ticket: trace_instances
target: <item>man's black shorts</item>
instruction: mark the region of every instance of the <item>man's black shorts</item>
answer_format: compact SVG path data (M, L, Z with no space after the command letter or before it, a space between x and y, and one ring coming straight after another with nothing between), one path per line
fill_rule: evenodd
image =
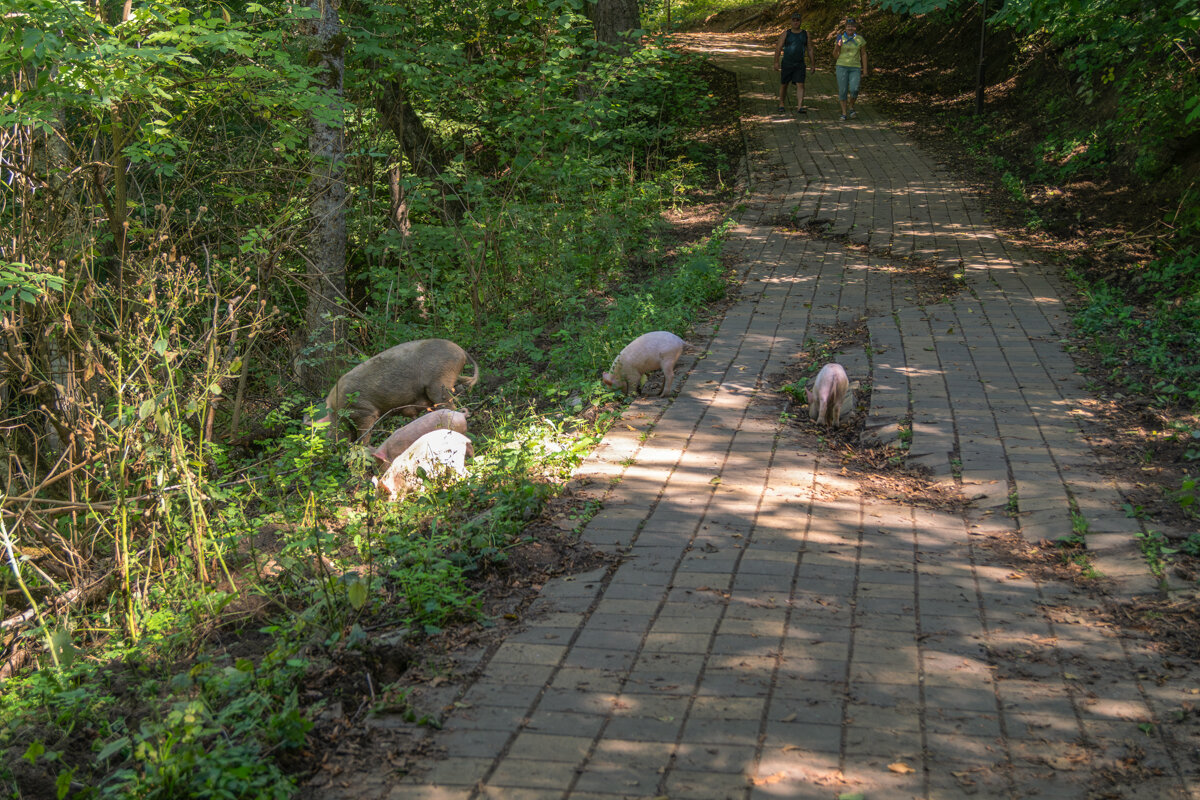
M781 65L781 85L793 83L804 84L806 77L806 66L804 62L795 65L785 64Z

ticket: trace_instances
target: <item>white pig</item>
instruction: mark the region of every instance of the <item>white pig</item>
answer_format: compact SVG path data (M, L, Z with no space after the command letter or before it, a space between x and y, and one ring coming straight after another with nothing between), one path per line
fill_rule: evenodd
M820 420L826 427L838 427L844 402L847 398L849 389L849 381L845 370L840 364L830 363L823 366L817 375L811 389L805 388L808 404L809 420Z
M467 417L465 412L442 408L432 411L423 415L394 431L384 443L373 452L374 457L384 465L391 465L394 460L424 435L435 430L446 429L463 434L467 434Z
M396 500L411 490L419 489L422 484L422 473L429 478L461 478L466 476L465 459L474 455L472 443L465 435L453 430L441 429L426 433L396 458L381 478L372 477L372 482L379 494L386 495L389 500Z
M675 334L665 331L656 331L641 335L629 344L618 354L609 371L602 374L602 381L606 386L630 393L639 392L643 378L648 373L661 368L664 375L664 384L659 396L664 396L672 384L674 365L682 352L685 342Z

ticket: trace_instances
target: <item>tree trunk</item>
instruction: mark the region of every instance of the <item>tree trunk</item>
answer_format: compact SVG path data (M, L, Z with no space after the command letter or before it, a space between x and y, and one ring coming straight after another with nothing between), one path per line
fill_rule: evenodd
M621 34L641 28L637 0L597 0L589 5L589 14L594 26L597 40L613 46L622 47L626 41Z
M443 168L451 161L449 154L440 148L408 101L401 80L396 77L382 82L375 98L375 105L382 121L399 143L413 174L440 182ZM462 218L465 208L459 196L454 191L445 191L444 185L442 211L447 223L455 224Z
M346 203L344 127L341 122L342 110L345 36L341 32L337 0L309 0L309 7L317 12L318 18L305 24L305 33L313 37L312 62L321 65L331 106L337 110L337 119L331 123L313 114L309 145L313 163L311 226L308 242L308 301L306 311L307 346L297 369L301 384L314 390L324 387L338 370L346 335L344 318L346 239L345 210Z
M408 103L400 78L393 78L384 82L376 96L376 107L382 120L398 141L415 174L425 177L438 177L441 170L449 160L446 154L439 149L422 122Z
M49 414L44 428L47 444L55 457L73 443L73 432L79 431L79 409L83 402L83 388L77 379L79 373L75 370L75 349L67 331L55 325L45 327L44 347L50 387ZM45 135L48 168L47 175L52 198L50 219L47 224L48 229L59 230L66 219L79 219L75 179L70 177L73 165L79 162L72 152L68 139L69 128L64 105L56 101L50 126ZM90 308L85 304L79 304L72 309L72 325L84 327L92 323ZM60 79L58 65L51 65L50 72L52 82ZM69 457L76 462L83 458L82 448L77 448ZM66 263L59 263L59 268L65 272ZM75 483L71 482L71 491L73 496Z

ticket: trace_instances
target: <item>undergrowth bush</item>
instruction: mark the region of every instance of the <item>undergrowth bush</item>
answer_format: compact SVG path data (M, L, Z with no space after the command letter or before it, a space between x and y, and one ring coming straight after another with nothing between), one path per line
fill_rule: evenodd
M276 757L300 750L311 725L299 702L297 683L309 665L282 639L259 660L202 657L172 665L148 660L150 649L144 645L104 654L116 668L86 660L55 671L45 670L9 680L0 696L0 749L15 756L0 773L0 786L33 770L55 776L53 794L62 797L138 798L223 797L285 798L295 787ZM17 796L54 796L27 792L38 784L18 780L28 791Z
M1200 266L1200 255L1189 249L1178 256L1153 261L1138 277L1144 300L1135 306L1127 285L1113 286L1103 281L1084 286L1085 307L1076 314L1075 321L1080 332L1091 339L1104 364L1110 371L1108 377L1134 391L1191 409L1200 408L1200 359L1195 344L1200 340L1200 290L1196 285L1196 271Z

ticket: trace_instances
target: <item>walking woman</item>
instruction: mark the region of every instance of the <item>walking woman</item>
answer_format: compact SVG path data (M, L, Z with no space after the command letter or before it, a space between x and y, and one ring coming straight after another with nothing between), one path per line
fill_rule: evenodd
M857 34L857 24L853 18L846 18L844 25L844 31L836 37L833 55L836 67L836 75L839 101L842 111L840 119L844 120L856 118L855 105L862 77L868 74L868 59L865 38Z

